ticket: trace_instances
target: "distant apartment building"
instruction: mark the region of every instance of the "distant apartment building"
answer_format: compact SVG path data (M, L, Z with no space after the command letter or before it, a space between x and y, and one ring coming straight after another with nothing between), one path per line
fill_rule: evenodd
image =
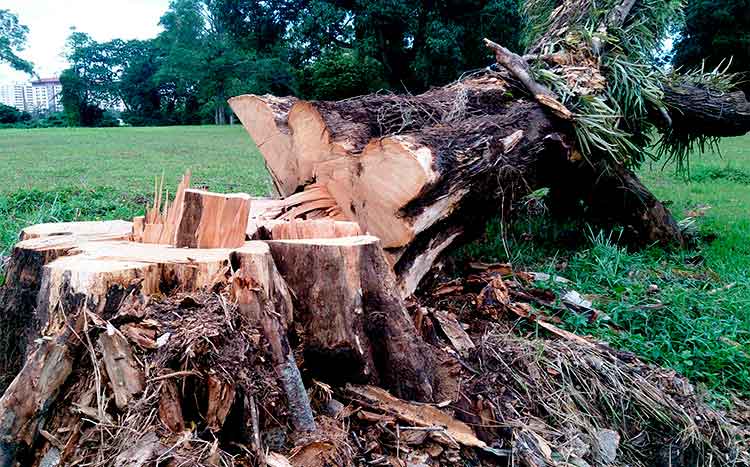
M15 82L13 83L0 84L0 101L5 105L11 106L23 111L31 111L34 105L33 100L33 89L30 83Z
M45 78L29 82L17 82L0 84L0 103L17 108L19 110L34 113L58 112L63 110L61 98L62 92L62 87L58 78L54 77L52 78Z
M56 76L51 78L44 78L31 82L34 94L34 103L37 109L44 111L55 112L59 112L63 111L62 100L62 86L60 80Z

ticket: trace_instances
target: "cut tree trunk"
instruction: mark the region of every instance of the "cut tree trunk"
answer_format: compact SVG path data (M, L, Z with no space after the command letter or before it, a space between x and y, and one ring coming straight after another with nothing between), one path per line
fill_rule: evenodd
M683 244L682 232L667 208L627 168L584 162L575 146L569 113L543 89L534 94L536 102L518 96L514 80L505 73L484 71L461 81L417 96L368 95L337 102L310 102L270 96L238 96L228 101L263 154L279 192L297 203L284 218L311 217L306 213L335 212L339 218L357 222L363 232L380 238L403 296L411 294L427 273L448 249L481 233L488 218L508 215L513 202L539 188L551 188L554 205L589 203L585 213L590 220L623 225L631 238L640 243ZM689 85L664 89L674 132L696 125L708 136L741 135L750 128L747 102L739 92L712 97L707 91ZM503 48L507 55L522 64L522 59ZM325 202L316 193L326 192ZM516 73L524 67L511 67ZM610 21L621 21L616 14Z
M255 252L233 252L230 257L233 269L232 291L242 314L252 325L260 328L270 350L271 358L286 396L291 419L296 430L310 432L316 429L309 400L287 336L287 327L293 317L292 300L286 284L279 274L268 247L264 245Z
M433 400L434 364L425 343L415 337L417 333L397 290L388 264L377 239L370 236L323 239L277 240L268 242L277 267L293 292L295 307L295 319L302 327L305 367L319 379L340 384L347 382L374 383L379 382L403 398L426 401Z
M365 96L340 102L290 102L282 106L275 97L264 108L262 97L242 96L229 100L251 135L261 133L260 125L269 124L271 120L253 119L249 107L262 115L274 115L276 133L292 137L286 165L298 168L280 184L304 190L306 182L314 182L315 189L325 188L337 205L343 217L358 223L363 231L380 239L398 279L398 287L403 297L411 294L442 253L462 238L476 236L489 218L510 207L513 201L535 189L548 186L561 165L567 163L565 138L539 104L522 99L514 99L507 81L499 73L489 73L417 96ZM280 156L258 143L270 167ZM297 143L303 134L305 144ZM287 111L287 120L279 114Z
M349 236L360 231L356 223L327 220L293 221L269 229L275 240L245 242L236 248L185 248L128 240L131 224L116 222L31 227L20 236L25 239L15 246L2 296L4 374L15 376L0 400L0 467L48 465L51 458L65 459L87 442L81 433L83 416L98 423L112 423L112 413L135 418L141 405L154 403L149 420L159 420L170 434L181 435L200 411L201 424L218 436L228 417L248 417L247 385L240 384L244 373L227 372L223 366L245 357L254 329L259 331L286 403L285 416L297 433L316 432L317 427L289 332L295 328L304 347L304 368L307 375L338 386L349 382L380 383L401 397L431 402L440 392L433 349L420 339L397 289L395 278L377 238L369 236ZM227 298L237 304L239 342L225 342L237 355L216 354L227 361L203 375L187 367L158 366L175 359L187 365L212 330L199 320L180 321L185 310L201 306L189 297L180 303L180 313L154 314L163 298L179 293L221 289L228 286ZM158 437L144 448L149 454L164 452L171 441ZM176 355L169 347L174 339L184 343ZM166 317L179 323L166 326L153 317ZM226 229L217 243L224 244L234 232ZM54 437L58 429L67 434L65 443ZM77 371L81 365L93 366L93 371ZM187 189L185 216L189 216L189 193ZM256 426L258 421L242 420L244 426Z

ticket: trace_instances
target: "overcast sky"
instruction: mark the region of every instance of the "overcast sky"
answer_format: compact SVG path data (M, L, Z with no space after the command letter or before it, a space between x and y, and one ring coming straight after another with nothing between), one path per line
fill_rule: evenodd
M36 72L42 77L58 75L66 66L66 60L61 56L65 42L73 26L79 31L89 33L96 41L107 41L115 38L128 39L145 39L154 37L160 30L158 23L159 19L168 8L169 0L0 0L0 9L8 9L18 16L20 23L29 27L27 47L18 55L34 63ZM5 64L0 64L0 82L20 80L24 81L30 79L27 75L15 71Z

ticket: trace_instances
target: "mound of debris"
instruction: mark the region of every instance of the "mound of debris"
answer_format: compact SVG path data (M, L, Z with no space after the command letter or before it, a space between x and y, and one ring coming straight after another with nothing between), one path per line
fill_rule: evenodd
M293 250L307 242L298 240L270 244L280 269L258 260L268 251L249 242L224 260L190 292L176 288L165 293L146 293L149 277L131 277L126 287L106 287L98 300L80 293L42 299L58 303L38 328L26 327L28 359L0 401L0 466L298 466L584 466L655 466L748 465L748 424L707 406L691 384L672 371L645 364L632 355L560 329L549 311L557 297L534 281L535 274L515 272L507 265L479 265L480 272L439 286L404 303L397 296L374 296L362 276L358 276L365 293L354 299L326 297L342 289L333 255L315 270L328 274L327 285L317 289L313 281L321 279ZM14 252L11 273L32 264L27 242ZM59 294L81 287L83 279L67 269ZM3 291L4 300L30 290L19 286L22 275L15 275ZM364 313L363 333L343 334L343 329L357 329L357 322L335 323ZM26 241L60 245L61 238L43 237ZM566 295L572 309L592 313L581 301L575 303ZM320 244L311 256L320 259L326 247ZM414 341L398 334L410 330ZM429 385L428 389L414 387L415 381ZM171 267L186 266L173 258ZM163 290L166 272L159 272ZM421 360L423 369L409 364Z

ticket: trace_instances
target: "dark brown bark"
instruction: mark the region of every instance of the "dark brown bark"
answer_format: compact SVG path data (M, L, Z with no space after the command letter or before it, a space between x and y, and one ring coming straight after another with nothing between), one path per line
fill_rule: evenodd
M314 377L337 384L354 381L374 383L379 381L403 398L427 401L433 401L433 363L428 346L419 338L402 300L390 268L376 238L363 236L338 239L275 241L268 242L280 272L294 293L295 321L302 325L305 367Z
M624 235L623 240L633 245L649 245L655 243L665 247L685 245L685 241L682 232L670 211L642 183L633 172L621 166L596 167L582 161L562 168L558 179L551 184L548 199L550 209L553 215L568 220L586 220L596 225L608 228L616 226L622 227Z
M666 85L664 91L664 98L671 121L671 131L677 134L699 134L718 137L741 136L750 131L750 104L742 91L728 92L719 93L706 88L688 84Z

